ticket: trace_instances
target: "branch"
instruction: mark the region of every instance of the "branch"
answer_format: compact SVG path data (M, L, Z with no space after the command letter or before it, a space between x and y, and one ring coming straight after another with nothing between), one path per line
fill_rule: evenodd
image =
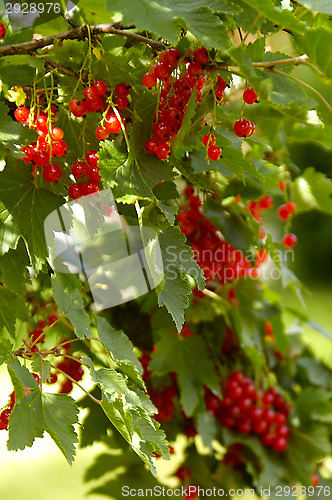
M26 42L0 47L0 57L19 54L27 54L35 52L36 50L52 44L56 39L60 42L67 39L74 39L83 40L88 37L88 29L86 25L76 28L75 28L66 32L48 36L37 40L33 40ZM114 23L110 24L102 24L90 27L91 34L94 35L101 33L110 33L134 39L147 44L156 49L165 49L165 45L157 41L152 40L149 38L138 34L125 31L126 27L120 27L119 23ZM132 29L133 25L129 28Z

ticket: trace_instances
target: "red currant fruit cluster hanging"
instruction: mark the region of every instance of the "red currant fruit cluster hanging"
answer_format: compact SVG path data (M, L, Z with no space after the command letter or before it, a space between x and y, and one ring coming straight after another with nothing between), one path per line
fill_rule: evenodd
M42 171L41 172L44 180L49 183L57 182L62 177L62 168L57 164L52 162L53 156L64 156L67 150L67 145L63 138L64 134L62 129L53 125L52 121L55 119L57 111L55 107L51 105L50 112L47 110L38 114L36 112L33 117L26 107L20 107L16 109L14 113L16 120L36 130L38 137L37 141L21 148L22 152L26 155L22 160L26 163L32 163L32 169L34 176L40 175L39 167Z
M255 434L259 436L261 441L264 446L273 448L277 452L282 452L287 449L290 430L286 423L290 412L290 406L278 392L274 388L269 389L265 392L256 390L253 380L247 377L241 372L235 371L230 374L225 384L225 391L223 399L221 400L207 389L205 397L207 410L219 420L224 427L229 428L235 428L241 434Z
M61 344L65 352L65 356L63 360L56 364L55 367L63 372L68 375L77 382L78 382L83 378L84 372L82 365L79 358L74 358L71 353L70 343L66 342L67 339L63 339ZM68 378L64 376L64 380L61 381L60 388L58 392L64 394L68 394L72 391L73 387L73 382Z
M68 194L72 199L76 199L93 193L99 191L99 182L101 178L99 172L100 169L98 165L99 160L97 156L97 151L93 150L89 150L85 155L85 162L79 161L74 164L72 168L72 173L75 178L83 181L83 184L77 182L71 185L68 190Z
M150 70L142 78L143 85L148 88L153 88L160 81L161 85L157 112L154 117L153 126L153 136L145 142L146 153L155 154L162 160L167 159L171 151L170 142L176 135L182 122L189 100L195 88L198 104L203 96L203 90L206 86L207 80L204 74L205 66L211 62L205 47L198 47L192 54L188 54L192 61L183 60L183 67L185 74L181 76L178 66L181 59L181 54L177 49L173 48L168 49L160 55L157 63L151 66ZM210 139L204 145L208 148L207 152L209 159L216 161L221 155L221 148ZM223 98L223 91L228 84L218 74L217 85L215 92L216 99L221 102Z
M210 133L203 135L202 141L203 145L207 148L207 155L210 160L215 161L219 159L221 157L222 151L220 147L216 145L216 138L214 134Z
M181 231L186 235L190 242L196 260L198 264L204 272L207 281L217 279L222 285L230 282L237 278L248 276L256 278L258 274L256 267L260 264L261 259L256 260L257 266L253 267L251 263L246 259L242 252L236 249L230 244L223 240L218 230L204 215L200 207L201 203L199 197L194 195L192 187L188 186L185 190L185 194L188 198L187 205L182 207L178 215L178 220L180 223Z
M255 219L260 225L262 222L262 213L264 210L268 210L272 208L273 204L273 200L271 196L265 195L256 201L252 201L254 200L248 202L248 207L250 212Z

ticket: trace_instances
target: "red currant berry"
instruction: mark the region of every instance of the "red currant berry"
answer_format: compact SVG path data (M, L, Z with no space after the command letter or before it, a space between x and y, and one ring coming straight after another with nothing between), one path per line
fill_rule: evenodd
M79 161L74 164L72 168L72 174L77 178L81 178L86 176L89 167L87 163Z
M184 189L184 195L188 198L192 197L194 194L194 190L193 186L189 185Z
M163 160L167 159L170 153L170 146L166 143L162 143L157 147L156 154L161 160Z
M292 201L288 201L286 204L286 206L289 212L292 213L297 209L297 207L296 203Z
M96 98L99 97L99 93L96 87L88 87L84 90L83 94L86 101L98 99Z
M116 98L115 103L116 107L120 110L122 110L126 109L129 103L128 98L125 96L120 96Z
M292 248L296 245L297 241L297 236L292 233L287 233L283 238L283 243L286 248Z
M86 110L89 112L94 113L102 109L104 104L103 101L99 95L96 99L86 101Z
M47 319L48 325L51 325L56 322L58 318L57 317L55 314L51 314L47 316Z
M252 130L249 120L242 118L235 122L233 129L234 129L234 133L239 137L247 137L251 135L252 135L251 129Z
M40 378L38 374L34 373L32 373L33 378L35 379L38 384L39 384L40 380Z
M87 174L90 180L94 182L99 182L101 179L101 177L99 173L99 167L97 166L95 167L89 167Z
M121 123L117 117L114 113L109 113L106 118L105 121L105 127L109 132L114 133L118 133L121 129Z
M142 78L142 82L145 87L150 89L154 87L157 83L157 77L154 75L148 72L149 73L144 74Z
M102 127L101 126L97 128L95 132L95 135L98 140L104 140L108 138L110 132Z
M6 429L8 426L9 421L9 417L11 413L11 410L9 409L4 409L0 414L0 424L2 429Z
M92 194L99 191L99 187L97 183L96 182L88 181L84 183L82 187L83 195L86 196L90 194Z
M81 117L85 115L87 111L86 103L77 99L72 99L69 103L69 108L72 114L76 117Z
M97 151L93 150L91 150L86 153L85 154L85 158L87 163L89 167L95 167L98 165L98 161L99 159L97 155Z
M318 474L316 473L312 473L310 476L310 482L313 487L317 487L318 486L320 482L320 478Z
M258 206L263 209L270 209L273 205L273 199L271 196L265 195L263 197L258 200Z
M205 147L212 146L216 143L216 138L213 133L208 133L204 135L202 139L202 142Z
M126 97L130 92L130 86L123 82L121 82L115 86L115 92L117 96L122 97Z
M219 88L217 88L215 94L216 98L219 102L220 103L223 99L223 91Z
M258 101L259 96L258 95L253 89L252 87L248 87L248 88L244 90L243 95L243 100L248 104L252 104Z
M288 208L286 204L283 204L279 206L277 213L279 218L284 221L289 219L291 217L291 213Z
M22 106L22 107L17 108L14 113L15 119L20 122L25 123L26 123L29 117L29 110L25 107Z
M147 140L145 144L145 151L150 154L152 154L156 152L158 145L157 141L153 138L151 138Z
M273 443L273 448L276 452L280 453L285 451L287 449L288 445L288 444L287 440L283 437L276 437Z
M197 62L192 62L188 64L187 72L190 77L194 77L202 73L203 69L201 64Z
M42 174L45 181L51 183L58 181L61 177L62 176L62 172L61 167L54 163L50 163L52 164L47 164L43 169L43 170Z
M71 380L70 379L66 379L62 384L59 391L60 394L68 394L72 391L73 387L73 384Z
M50 377L48 381L46 382L50 384L55 384L57 382L58 378L56 373L52 372L50 372Z
M39 150L35 152L32 159L35 164L39 167L44 167L48 164L50 157L48 153L44 151L39 151Z
M40 131L44 132L47 131L47 127L48 117L45 115L39 115L35 122L37 130Z
M194 52L194 58L196 62L202 65L208 64L210 61L207 51L205 48L206 47L198 47Z
M172 71L170 66L165 63L161 63L163 62L157 64L154 70L154 76L160 80L164 80L170 76Z
M55 141L52 145L52 153L56 156L62 156L66 153L67 147L67 145L65 141L61 140L57 141Z
M52 140L57 141L59 141L63 139L64 133L62 129L57 127L54 127L51 132L51 136Z
M92 87L97 91L99 96L101 96L105 94L107 90L107 85L105 81L103 80L97 80L93 83Z
M259 435L265 433L268 427L268 423L266 421L262 420L256 420L253 425L253 429L254 433Z
M272 447L275 440L275 435L270 432L269 431L263 434L262 434L260 438L263 445L267 447Z
M2 22L0 22L0 40L4 38L6 34L6 28Z
M219 159L222 153L222 151L220 147L216 145L212 145L211 147L210 145L207 151L208 158L213 161L215 161Z
M75 183L68 187L68 195L73 199L77 199L83 196L83 192L82 185L78 183Z
M177 66L177 65L181 58L181 54L177 49L173 48L168 48L164 53L164 57L165 63L169 65L174 67Z

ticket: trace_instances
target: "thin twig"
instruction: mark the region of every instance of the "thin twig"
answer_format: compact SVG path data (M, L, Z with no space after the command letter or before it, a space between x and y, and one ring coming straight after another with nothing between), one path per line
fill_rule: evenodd
M79 75L74 71L71 69L54 62L49 59L50 58L45 57L43 58L45 62L45 63L53 68L58 70L63 73L73 77L77 79L79 79Z
M48 45L52 45L56 38L60 42L69 39L73 40L74 39L82 40L88 37L89 28L85 25L62 33L52 35L36 40L10 45L4 46L0 48L0 57L18 54L29 54ZM114 23L110 24L101 24L89 27L92 35L103 33L109 33L134 39L147 44L156 49L162 50L166 48L164 44L141 35L127 31L123 28L118 28L119 23Z
M271 71L277 74L279 74L296 82L307 88L318 96L322 102L326 105L330 112L332 112L332 107L322 95L314 88L301 80L300 80L293 76L280 71L279 70L271 69Z
M100 405L101 405L101 400L99 400L96 398L82 386L79 382L75 381L72 377L65 372L60 369L56 366L50 363L51 367L53 368L64 375L75 384L91 399L96 403Z

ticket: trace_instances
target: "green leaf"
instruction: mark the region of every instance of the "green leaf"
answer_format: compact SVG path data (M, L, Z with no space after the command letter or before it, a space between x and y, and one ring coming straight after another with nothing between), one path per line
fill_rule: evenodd
M297 211L301 212L312 209L318 209L328 213L332 213L332 180L328 178L325 174L316 171L311 167L306 169L302 175L296 178L293 184L294 200L297 205Z
M296 405L296 409L302 423L304 424L310 420L327 423L332 423L332 393L317 388L307 387L302 390L297 398Z
M8 115L8 107L4 103L0 103L0 114L1 118L0 125L0 149L9 150L13 153L17 155L20 150L18 149L18 145L26 145L36 140L36 132L33 130L23 126L22 124L15 121ZM21 168L25 168L30 169L21 161ZM1 67L0 70L0 78L2 78L1 75Z
M307 25L296 18L293 13L286 9L277 8L272 0L242 0L238 3L247 5L251 8L255 9L260 14L273 22L278 24L280 28L287 28L292 31L299 32L301 33Z
M13 346L9 340L5 338L1 338L0 341L0 365L6 362L10 359L11 353L13 349Z
M325 50L332 45L332 31L322 27L318 28L313 28L307 29L301 33L296 35L295 39L300 48L309 56L310 62L314 64L324 73L325 77L332 79L332 54L331 50Z
M289 445L284 457L284 464L288 474L299 482L305 485L308 485L310 481L310 477L311 463L318 460L331 453L331 446L328 431L326 427L320 424L312 424L306 423L305 427L301 430L293 428L289 439ZM306 459L302 460L304 456Z
M16 295L6 288L0 286L0 327L5 327L14 339L15 333L15 325L17 314L17 303L18 299L17 295Z
M41 393L43 394L42 403L42 408L45 421L45 429L50 435L61 451L67 460L69 464L72 464L75 453L75 448L74 444L78 442L78 437L76 432L74 426L78 421L78 408L72 398L65 394Z
M7 444L8 450L23 450L26 446L31 447L36 437L43 437L45 425L42 413L42 404L41 393L39 389L34 389L31 393L24 397L19 401L15 403L14 407L9 420L9 436Z
M191 288L188 282L186 275L190 275L196 282L199 289L202 290L205 285L204 275L194 258L194 254L190 247L185 243L186 239L178 227L171 227L162 231L159 236L159 241L162 254L164 270L164 280L157 288L159 306L165 305L172 316L178 330L180 331L184 322L184 312L189 304L189 298L191 294Z
M139 375L142 374L143 370L134 350L134 348L131 342L123 332L114 330L105 319L99 316L97 319L97 328L99 337L102 343L107 349L115 362L130 362L136 369ZM120 364L124 369L125 365Z
M112 1L106 0L106 6L109 10L122 12L124 24L134 23L139 30L148 30L154 32L175 44L181 27L187 29L199 39L208 48L216 47L220 49L224 50L231 44L222 22L218 17L214 15L214 10L222 11L224 3L216 0L212 3L195 0L186 1L180 0L166 0L162 4L149 0L130 0L125 4L119 0Z
M27 268L30 264L29 257L23 239L20 239L15 250L11 249L5 254L0 257L0 268L2 271L3 280L11 291L19 295L25 295L25 283L30 283L30 277Z
M101 174L104 187L113 189L113 194L116 200L126 203L130 203L138 199L142 199L155 200L152 188L161 181L173 179L174 175L171 167L168 162L161 161L154 155L149 155L145 153L141 153L134 161L128 161L127 156L123 145L119 145L116 141L103 141L102 147L98 155L100 159Z
M91 337L90 319L84 308L83 300L78 290L73 287L67 286L59 274L52 277L52 285L54 300L67 317L70 322L75 328L75 333L78 338Z
M36 257L46 257L48 253L45 239L44 228L44 220L52 211L61 206L64 202L63 198L54 194L50 191L35 186L31 172L30 167L24 164L19 164L18 160L9 157L4 171L0 173L0 199L4 204L13 217L14 228L18 230L23 236L27 242L31 259L35 263Z
M243 180L245 180L245 174L250 175L264 182L264 178L254 165L249 159L245 157L240 149L233 147L224 147L222 150L222 158L218 161L213 163L223 174L222 166L224 165L235 173Z
M151 362L151 366L158 374L162 375L173 371L177 372L180 391L180 402L187 416L192 415L200 400L203 396L204 386L208 387L217 394L219 394L220 388L217 375L214 369L213 362L209 355L205 344L202 338L197 336L183 338L174 331L170 330L162 330L162 339L155 344L156 350L152 353Z
M326 14L332 14L332 5L330 1L331 0L301 0L301 2L300 3L315 13L319 13L318 12Z

